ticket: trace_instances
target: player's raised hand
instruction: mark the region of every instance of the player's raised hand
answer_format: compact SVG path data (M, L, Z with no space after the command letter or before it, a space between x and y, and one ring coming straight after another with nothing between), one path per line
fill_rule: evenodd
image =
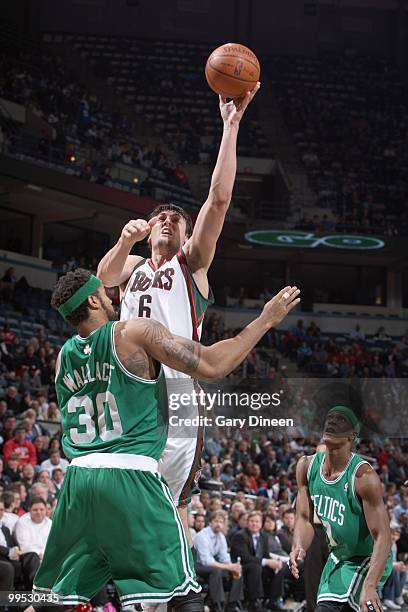
M137 219L135 220L130 220L124 227L121 233L121 237L122 241L131 246L137 242L142 240L149 235L152 227L148 222L142 219Z
M299 578L299 574L298 561L303 561L306 555L306 551L299 545L296 545L292 550L290 554L289 561L289 565L292 575L297 579Z
M268 302L265 305L261 316L265 319L269 327L279 324L284 318L300 301L299 295L300 291L295 285L294 287L288 286L283 289Z
M228 124L239 123L248 105L253 99L260 88L260 82L257 83L252 91L248 91L245 95L234 99L228 102L226 98L220 95L219 97L219 101L221 116L224 122Z

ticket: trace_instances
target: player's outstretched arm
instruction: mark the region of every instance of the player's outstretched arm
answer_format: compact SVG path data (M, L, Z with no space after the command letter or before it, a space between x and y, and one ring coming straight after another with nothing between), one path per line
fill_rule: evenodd
M129 321L125 324L125 337L133 343L135 351L142 349L153 358L171 368L185 373L193 377L204 379L214 379L224 377L236 368L269 329L274 326L279 324L299 301L298 296L300 292L296 287L286 287L266 304L260 316L247 326L243 331L233 338L221 341L207 347L191 340L174 335L165 327L156 321L145 319Z
M290 568L293 576L297 579L299 575L298 561L304 560L307 550L310 546L314 537L313 516L313 508L308 489L307 474L309 464L311 457L303 456L298 462L296 470L296 475L298 490L296 501L296 519L292 549L290 555Z
M201 208L195 223L194 231L184 247L184 251L189 265L193 272L200 270L207 271L211 264L215 254L216 244L221 232L231 199L236 173L236 148L239 124L245 110L256 94L260 86L259 82L252 92L248 92L245 96L233 100L229 102L224 98L220 96L220 110L223 121L223 135L215 168L213 172L208 198Z
M366 602L370 602L377 612L381 612L382 609L381 604L376 588L383 574L386 565L392 542L389 521L383 500L381 484L378 476L372 468L368 464L364 464L357 470L355 481L355 490L362 503L366 522L374 541L374 546L367 575L364 582L360 598L360 612L368 612L369 608Z
M132 248L135 243L144 239L151 232L151 224L143 219L130 220L124 227L117 243L106 254L99 263L97 271L97 275L106 287L112 287L119 286L127 281L131 275L135 266L142 258L136 255L129 255Z

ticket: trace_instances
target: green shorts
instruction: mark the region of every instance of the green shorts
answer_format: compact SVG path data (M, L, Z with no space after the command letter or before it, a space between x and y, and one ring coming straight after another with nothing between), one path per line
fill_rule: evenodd
M201 589L196 580L191 552L187 544L182 525L167 485L160 474L142 470L99 467L91 468L70 465L68 469L52 522L52 526L41 565L35 577L33 589L38 592L52 592L58 594L65 605L88 602L110 579L116 584L122 605L144 602L167 602L174 596L186 595L191 589L198 593Z
M357 611L359 610L359 603L362 587L370 565L370 557L355 558L347 560L337 560L335 556L331 553L325 565L321 576L317 598L318 603L324 601L347 602L350 607ZM386 568L382 577L378 585L378 590L384 585L392 570L392 559L389 555Z

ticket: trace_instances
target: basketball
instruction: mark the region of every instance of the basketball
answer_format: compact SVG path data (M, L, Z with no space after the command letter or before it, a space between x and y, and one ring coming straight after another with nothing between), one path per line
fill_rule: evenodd
M233 98L242 96L248 91L252 91L259 79L260 73L260 65L256 56L250 49L243 45L235 43L227 43L215 49L208 58L205 69L205 74L208 84L214 92L228 98Z

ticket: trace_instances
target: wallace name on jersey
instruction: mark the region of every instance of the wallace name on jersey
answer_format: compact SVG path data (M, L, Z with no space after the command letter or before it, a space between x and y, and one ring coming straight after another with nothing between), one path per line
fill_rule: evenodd
M73 392L78 390L87 383L91 383L97 381L110 382L112 370L114 370L115 366L107 362L101 363L97 361L91 365L87 364L83 366L80 366L79 370L75 369L71 372L64 374L62 378L63 382L68 389Z

